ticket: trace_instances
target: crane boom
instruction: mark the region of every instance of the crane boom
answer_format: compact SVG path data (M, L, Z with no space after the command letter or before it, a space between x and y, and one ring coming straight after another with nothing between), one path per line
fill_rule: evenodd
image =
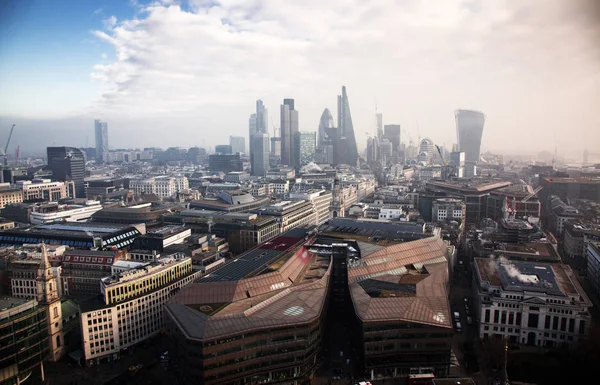
M534 196L541 190L543 189L543 186L538 186L533 192L524 198L521 202L526 202Z
M4 154L6 154L8 149L11 138L14 130L15 124L13 124L10 130L7 142L6 143L4 150Z
M448 166L448 165L444 158L442 154L442 152L439 146L437 145L435 145L436 148L440 156L441 161L444 166Z

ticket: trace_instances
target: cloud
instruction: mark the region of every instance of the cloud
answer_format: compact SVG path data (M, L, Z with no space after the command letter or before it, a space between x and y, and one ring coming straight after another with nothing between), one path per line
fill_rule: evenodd
M104 29L109 30L115 27L117 23L117 18L113 15L103 20Z
M105 31L93 31L96 37L114 48L114 61L94 66L92 75L101 88L101 95L93 107L96 113L111 117L154 116L166 118L175 114L188 117L194 127L216 129L225 139L228 134L244 134L256 98L264 98L276 126L278 105L284 97L296 97L302 130L316 130L322 109L335 107L335 97L342 85L347 85L358 141L364 143L363 132L374 130L375 99L386 123L400 123L415 137L430 136L438 143L455 141L452 110L460 107L483 109L488 116L483 147L488 148L497 143L524 147L550 130L561 131L568 125L591 142L600 140L596 132L599 123L598 102L598 27L589 22L585 7L571 7L563 0L505 1L462 0L438 2L434 6L415 0L399 2L392 0L306 0L298 3L269 0L192 0L179 4L165 1L146 4L135 17L118 22L114 16L105 20ZM558 135L564 146L577 146L577 135ZM520 141L507 141L507 133L522 135Z
M98 8L93 11L93 15L99 15L103 14L104 10L104 9L105 8L101 7L99 8Z

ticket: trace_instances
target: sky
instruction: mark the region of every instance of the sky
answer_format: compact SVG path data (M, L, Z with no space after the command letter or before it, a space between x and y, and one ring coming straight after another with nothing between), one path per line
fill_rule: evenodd
M448 0L440 1L396 0L183 0L179 1L87 0L0 0L0 142L3 146L12 123L17 126L8 152L20 145L22 153L39 151L50 145L94 146L93 120L99 118L108 122L110 148L215 146L228 143L229 135L248 135L248 118L259 98L265 102L274 126L279 127L279 106L284 98L294 98L301 131L316 131L323 108L329 108L336 118L337 96L346 85L359 149L365 146L367 134L375 133L375 111L383 113L384 124L401 124L404 143L428 136L437 144L449 147L457 141L453 110L460 108L481 110L487 115L481 149L508 154L534 153L542 150L557 151L563 156L581 157L583 150L600 151L600 3L595 0Z

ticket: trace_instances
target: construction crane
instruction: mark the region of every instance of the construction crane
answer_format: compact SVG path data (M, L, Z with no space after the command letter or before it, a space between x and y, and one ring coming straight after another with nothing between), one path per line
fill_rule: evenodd
M441 148L437 145L435 145L435 146L437 150L443 165L447 167L448 165L444 158L442 154Z
M526 202L533 197L540 191L543 189L543 186L538 186L535 190L519 202Z
M277 131L279 130L275 125L273 121L272 117L269 117L271 121L273 128L273 137L279 137L277 136L278 132Z
M7 152L12 135L14 130L15 124L13 124L10 130L9 134L8 139L1 155L4 159L4 163L3 161L4 166L7 166L7 161L8 156Z

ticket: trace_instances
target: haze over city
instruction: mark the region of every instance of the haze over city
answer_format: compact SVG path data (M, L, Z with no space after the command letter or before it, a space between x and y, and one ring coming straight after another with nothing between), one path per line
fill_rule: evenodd
M226 0L217 2L201 1L104 1L68 2L7 2L0 11L0 131L4 136L13 122L19 126L12 140L25 152L41 151L55 141L75 146L93 145L93 118L100 118L111 124L111 148L155 146L212 146L226 142L229 135L247 135L248 115L254 111L256 99L263 99L275 126L279 126L279 105L283 98L295 98L301 131L316 131L323 108L334 109L341 84L347 86L359 150L366 146L366 133L375 134L375 109L383 114L384 124L402 124L403 142L425 136L448 147L457 140L453 111L457 108L479 109L487 114L481 149L515 154L557 149L561 155L579 158L587 143L600 143L600 88L598 7L596 1L443 1L431 7L416 1L304 1L300 3Z

